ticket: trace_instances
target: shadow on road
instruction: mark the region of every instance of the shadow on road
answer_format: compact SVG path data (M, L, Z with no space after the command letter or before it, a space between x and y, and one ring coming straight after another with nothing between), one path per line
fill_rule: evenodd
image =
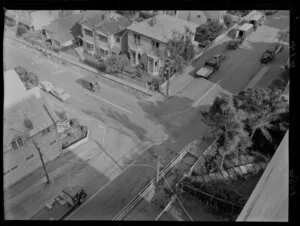
M85 190L89 197L101 187L110 181L109 177L102 173L80 157L75 154L71 151L68 151L61 156L46 164L47 171L50 176L51 183L48 185L43 184L40 180L45 179L45 173L41 167L36 170L31 174L25 177L4 191L5 204L5 210L9 212L9 219L26 219L31 217L34 219L43 219L47 220L51 217L57 219L54 217L59 217L57 211L54 216L49 214L49 212L45 209L32 217L32 214L36 213L39 208L43 208L47 202L58 195L58 192L65 187L82 186ZM62 168L60 172L56 172L54 171L61 167Z

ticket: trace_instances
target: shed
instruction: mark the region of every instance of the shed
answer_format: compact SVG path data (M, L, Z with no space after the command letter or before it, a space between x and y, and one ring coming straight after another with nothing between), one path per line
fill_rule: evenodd
M250 35L253 30L253 24L247 23L244 24L238 27L237 37L241 37L244 38L249 35Z

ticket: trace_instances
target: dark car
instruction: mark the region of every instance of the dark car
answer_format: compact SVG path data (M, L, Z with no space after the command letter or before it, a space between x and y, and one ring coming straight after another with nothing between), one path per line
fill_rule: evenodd
M93 92L95 92L99 90L100 88L99 81L95 78L91 76L86 76L86 77L76 80L77 83L81 85L85 88Z
M270 50L266 50L263 55L261 59L261 63L264 63L265 64L273 60L274 58L274 52Z
M224 59L225 61L225 54L221 53L222 54L218 54L214 55L211 59L210 57L210 60L214 61L218 61L216 62L221 63Z

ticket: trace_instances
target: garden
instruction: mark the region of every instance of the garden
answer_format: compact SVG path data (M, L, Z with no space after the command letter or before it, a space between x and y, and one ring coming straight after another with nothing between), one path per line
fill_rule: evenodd
M211 127L211 131L202 140L212 144L211 149L200 158L194 168L191 177L186 178L184 182L189 185L183 185L183 190L187 191L201 199L214 211L226 214L238 214L256 185L266 166L274 154L277 148L289 127L289 104L282 96L282 90L265 88L258 88L254 89L248 89L234 95L217 97L208 111L202 112L202 121ZM233 206L240 206L234 209Z
M81 140L87 137L88 133L88 127L83 125L80 125L79 120L75 118L69 119L65 111L61 109L56 109L55 112L56 115L59 119L58 124L57 122L58 128L59 138L60 138L63 150L67 148Z
M39 82L39 80L36 74L32 72L28 72L25 68L19 66L14 69L19 76L20 79L26 88L28 90L36 86L38 86Z

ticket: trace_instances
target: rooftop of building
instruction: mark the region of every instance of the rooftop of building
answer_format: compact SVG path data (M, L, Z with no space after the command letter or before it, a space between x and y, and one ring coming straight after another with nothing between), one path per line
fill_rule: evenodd
M187 27L193 32L195 32L198 25L192 22L187 21L176 17L163 14L159 14L151 18L145 20L139 23L134 23L130 26L127 29L146 36L164 43L167 43L173 36L173 32L177 32L184 33L185 31L185 27Z
M52 116L53 120L57 121L58 120L53 111L49 108L47 106L39 87L34 87L26 92L26 94L20 99L19 99L6 108L4 112L4 132L3 136L4 140L4 151L10 150L10 144L13 139L17 137L21 137L25 139L34 135L43 130L54 124L49 114ZM32 124L32 129L28 129L25 125L25 120L29 120Z

